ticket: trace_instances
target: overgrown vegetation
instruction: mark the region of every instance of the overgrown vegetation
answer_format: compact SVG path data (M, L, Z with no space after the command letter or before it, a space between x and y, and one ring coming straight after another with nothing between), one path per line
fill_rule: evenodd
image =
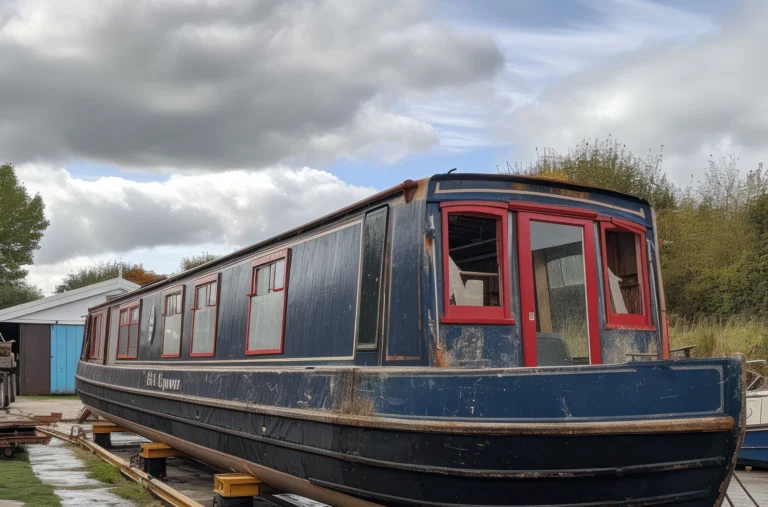
M0 457L0 499L20 501L29 506L44 507L60 507L61 503L52 486L43 484L33 472L26 453L18 453L9 459Z
M180 262L179 271L182 272L186 271L214 260L218 258L218 256L211 254L207 252L203 252L199 255L192 255L189 257L182 257Z
M766 335L768 335L768 328L765 321L745 316L735 316L724 318L673 319L670 325L670 341L671 348L676 348L691 345L697 346L692 352L697 357L720 357L729 356L738 352L745 354L749 359L768 359L768 349L766 349Z
M585 140L563 155L551 149L542 150L534 164L507 166L503 172L556 179L629 193L648 200L657 211L661 260L668 310L671 315L671 338L673 346L696 345L695 354L699 356L725 355L740 351L752 358L768 359L767 337L768 333L768 187L762 165L749 171L740 171L738 158L709 159L700 176L682 188L671 183L662 168L662 154L650 152L644 157L636 156L617 140L610 137L606 140Z
M60 293L112 279L122 276L124 279L140 285L145 285L166 278L166 275L161 275L149 270L144 269L142 264L133 264L121 261L112 261L108 262L101 262L92 266L86 267L67 275L62 283L56 287L56 293Z

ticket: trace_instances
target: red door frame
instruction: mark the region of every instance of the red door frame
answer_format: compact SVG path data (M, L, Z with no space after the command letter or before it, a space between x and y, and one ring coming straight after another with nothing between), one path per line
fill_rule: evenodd
M524 367L537 366L536 319L531 320L529 316L536 313L530 234L530 221L579 226L583 229L583 241L585 273L587 317L589 340L590 364L601 364L600 338L598 316L597 268L594 239L594 220L524 212L517 213L519 275L520 279L521 323Z

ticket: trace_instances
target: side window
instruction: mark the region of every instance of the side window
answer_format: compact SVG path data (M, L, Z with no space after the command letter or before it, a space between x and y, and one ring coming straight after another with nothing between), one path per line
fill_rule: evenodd
M118 340L117 359L133 359L137 358L138 352L139 312L139 302L137 301L120 307L118 334Z
M163 336L161 357L180 357L182 336L183 316L183 301L184 287L183 286L163 292Z
M358 318L357 337L357 348L363 350L376 348L380 330L380 315L383 281L384 254L387 230L388 207L384 207L367 214L364 221L363 232L363 248L362 275L360 293L360 309Z
M214 356L216 336L218 303L219 275L215 274L197 280L195 285L194 298L192 326L192 339L190 356L205 357Z
M102 330L103 314L97 314L92 317L91 322L90 359L97 359L101 358L103 343L103 332Z
M631 327L650 326L650 303L645 246L645 234L639 230L630 229L611 223L603 222L601 226L601 238L603 250L603 268L605 288L606 320L608 326Z
M507 238L507 209L477 206L455 206L443 210L443 246L445 314L444 321L462 323L499 323L511 321L509 310L509 298Z
M283 352L284 319L287 296L287 287L290 255L288 249L252 261L251 286L251 292L247 295L249 299L249 307L246 349L246 354L250 355L261 354L279 354Z

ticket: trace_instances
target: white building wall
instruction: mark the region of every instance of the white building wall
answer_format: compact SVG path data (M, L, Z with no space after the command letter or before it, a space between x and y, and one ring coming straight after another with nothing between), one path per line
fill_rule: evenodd
M107 297L107 293L92 296L68 303L63 304L14 319L15 322L22 323L43 323L66 324L84 324L89 308L105 302ZM108 294L119 294L125 291L121 290L115 290Z

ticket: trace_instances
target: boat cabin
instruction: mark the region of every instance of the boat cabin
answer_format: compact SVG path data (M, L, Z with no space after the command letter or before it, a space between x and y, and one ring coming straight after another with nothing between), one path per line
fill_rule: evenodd
M562 182L515 176L453 173L402 184L288 232L89 309L82 360L102 364L182 364L286 366L290 365L425 366L464 368L487 368L621 363L640 358L669 358L654 212L646 201L624 194Z

